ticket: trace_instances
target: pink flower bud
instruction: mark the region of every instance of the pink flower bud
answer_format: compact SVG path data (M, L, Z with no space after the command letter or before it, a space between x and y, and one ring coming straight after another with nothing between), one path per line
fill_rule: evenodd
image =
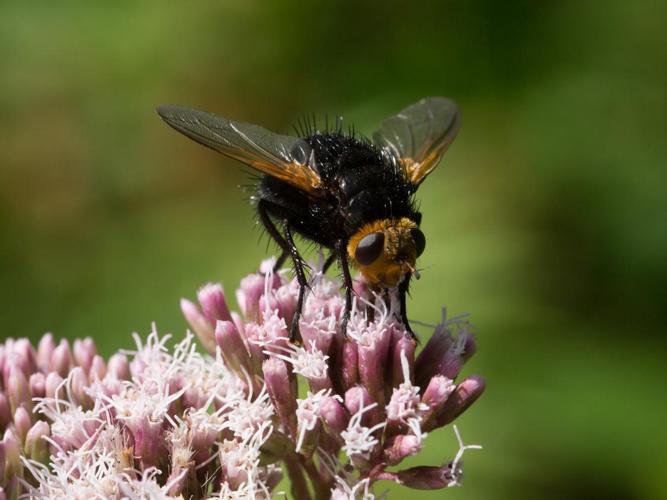
M193 463L199 464L210 458L210 450L213 445L219 438L219 431L217 428L206 425L199 425L195 422L191 420L190 427L191 442L190 446L191 450L194 454L194 459ZM181 460L181 468L186 466L185 460ZM174 457L174 453L172 453L172 458Z
M412 434L400 434L389 438L385 445L383 452L383 460L389 465L395 465L402 461L405 458L416 454L422 449L421 441L418 437Z
M21 451L20 444L12 430L8 429L5 432L3 440L5 455L5 476L6 480L13 478L18 478L23 477L23 469L20 458ZM10 486L16 487L19 485L11 485Z
M251 323L247 325L245 330L250 351L254 361L259 360L260 364L259 368L261 371L261 361L265 357L262 353L265 351L280 353L287 349L289 332L284 319L280 317L274 312L264 316L261 324L256 327ZM258 346L262 350L257 354Z
M428 341L421 351L415 363L415 378L417 385L424 389L432 377L436 374L437 366L444 357L449 348L452 346L452 339L446 327L444 319L442 323L438 324Z
M19 407L23 407L31 413L33 406L28 381L23 371L16 367L10 367L8 383L6 390L9 400L11 413L15 413Z
M251 322L245 324L244 328L245 336L247 343L246 345L254 372L257 373L261 372L261 364L266 356L263 352L265 348L261 343L262 335L261 330L262 326L257 323Z
M195 304L186 299L181 299L180 306L183 314L186 320L199 339L206 350L211 354L215 354L214 328L212 323L210 323Z
M106 373L106 365L104 359L99 355L95 355L93 358L88 376L90 382L97 380L101 380L105 377Z
M247 482L248 478L247 468L242 466L244 459L244 450L240 448L237 442L232 440L225 440L219 448L219 453L221 470L221 474L228 487L233 490L237 490L243 483Z
M262 369L267 390L281 422L290 435L295 438L297 434L297 424L296 413L297 405L296 400L298 396L297 391L297 383L296 378L287 365L285 361L274 357L270 357L263 362Z
M5 480L5 473L6 453L4 441L0 441L0 484L4 484ZM1 486L0 488L0 492L2 490Z
M474 353L476 349L476 344L473 335L467 332L463 332L452 347L449 349L437 367L437 373L445 376L453 380L458 376L462 369L464 364Z
M235 325L230 321L218 321L216 325L215 334L215 340L220 349L226 365L232 370L242 379L253 372L249 354L245 344Z
M358 359L358 350L357 343L347 339L345 339L342 345L342 361L340 365L342 369L340 376L341 384L344 391L353 387L359 382Z
M275 312L280 314L280 308L279 303L273 293L270 293L268 296L265 294L260 297L259 304L259 311L264 314L268 312Z
M85 409L89 409L93 407L93 402L89 395L85 392L88 387L88 380L83 368L79 366L75 366L72 370L69 377L70 383L70 390L72 401Z
M218 320L231 321L231 315L225 297L223 288L221 284L208 283L201 288L197 294L204 315L210 324L215 325Z
M297 408L296 412L297 422L297 434L296 451L305 457L310 457L318 445L321 422L319 417L320 407L322 400L326 395L326 391L322 391L314 394L309 391L306 397L297 401Z
M182 495L187 488L190 477L190 471L188 468L172 467L171 473L167 479L166 484L168 488L168 493L169 497L178 497L183 498Z
M463 352L461 353L461 357L465 363L467 361L476 353L477 349L477 344L474 335L471 333L466 335L463 348Z
M36 372L31 375L29 379L29 386L32 399L33 398L43 398L45 395L45 375L41 372Z
M477 348L468 323L463 321L455 322L448 322L444 321L436 327L433 334L421 352L415 364L416 375L415 373L416 382L423 390L434 375L443 375L453 380L458 376L466 360L470 358ZM457 338L453 338L452 331L455 327L459 330Z
M25 338L22 338L15 341L13 350L15 355L14 359L17 359L26 377L33 373L37 370L37 366L36 355L32 346L29 340Z
M455 386L451 380L444 376L440 375L435 375L430 381L422 397L422 401L428 408L423 415L423 426L426 430L430 430L433 426L432 417L438 415L442 409L450 394L455 390Z
M453 473L450 464L439 467L433 466L421 466L415 467L394 473L384 473L377 479L391 479L410 488L424 490L432 490L444 488L456 482L459 473ZM393 476L391 477L382 477L384 476Z
M480 397L485 388L485 382L483 378L478 376L472 376L463 380L450 395L440 412L435 418L435 427L441 427L452 422Z
M18 440L22 443L24 443L27 434L32 425L31 414L23 407L19 407L14 414L14 426Z
M416 342L415 340L407 336L404 329L394 327L392 331L391 359L390 364L391 370L387 378L389 382L387 385L388 393L391 394L391 387L395 387L404 382L404 376L401 358L401 353L404 352L407 360L410 374L410 380L414 380L414 369Z
M30 459L43 463L48 463L49 457L49 443L43 438L50 436L50 428L46 421L38 421L27 433L24 449L26 456Z
M358 361L359 377L362 384L368 391L374 400L382 407L385 401L385 385L384 374L389 352L389 346L391 338L391 330L384 324L379 322L375 322L367 325L352 325L351 330L355 328L360 329L356 333L358 336ZM354 332L348 332L349 335L354 335ZM362 319L359 323L365 323Z
M162 458L166 456L165 449L165 442L163 430L163 421L153 421L149 416L136 416L124 420L126 425L132 436L134 443L134 455L140 460L142 468L156 467L160 465Z
M112 355L108 362L107 371L109 376L118 380L129 380L131 376L130 373L130 369L128 360L125 354L117 353Z
M319 317L309 314L299 322L299 330L302 340L304 346L313 347L323 353L328 355L332 341L337 330L337 322L334 316L324 317Z
M63 399L65 398L65 389L63 386L63 379L57 372L52 372L47 375L45 383L45 389L46 397L50 398Z
M324 309L325 313L335 318L340 322L345 305L345 301L342 297L338 296L334 296L327 300L326 305Z
M350 414L351 415L357 414L362 407L366 408L370 406L375 402L365 387L361 386L356 386L347 390L344 397L345 406ZM382 418L379 408L377 406L364 412L361 422L365 427L371 427L377 424Z
M346 429L350 419L350 415L344 405L335 397L328 396L323 398L320 406L319 415L326 425L331 434L339 439L340 439L340 433Z
M242 312L246 319L257 321L260 316L260 310L259 306L260 298L263 294L265 289L265 277L260 274L252 274L245 277L241 280L240 287L236 292L237 301Z
M295 312L298 298L299 288L298 284L296 280L292 280L292 281L280 287L274 291L273 295L280 316L284 318L287 324L291 324L292 319Z
M72 355L70 350L69 343L66 339L63 339L53 352L52 357L51 365L56 372L63 378L66 378L72 366Z
M91 349L91 342L84 343L84 340L76 339L73 344L73 356L75 364L83 368L85 374L87 374L90 370L95 353L93 349Z
M9 403L4 393L0 392L0 431L6 428L8 424L12 421L12 415Z
M37 362L39 369L43 372L47 373L52 370L51 361L52 355L56 347L55 341L52 333L46 333L39 341L37 352Z

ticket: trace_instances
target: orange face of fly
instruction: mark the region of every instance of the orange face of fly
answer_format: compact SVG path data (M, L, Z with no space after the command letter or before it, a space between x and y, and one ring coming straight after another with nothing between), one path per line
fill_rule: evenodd
M348 254L355 265L363 274L372 288L389 288L397 286L404 276L409 273L416 273L415 268L416 258L423 252L425 245L425 237L414 221L406 218L379 220L365 225L350 238L347 247Z

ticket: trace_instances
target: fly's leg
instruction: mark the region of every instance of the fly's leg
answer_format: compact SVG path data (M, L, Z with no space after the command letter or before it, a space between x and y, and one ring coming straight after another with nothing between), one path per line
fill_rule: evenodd
M350 273L346 250L346 242L341 240L338 244L338 252L339 261L343 274L345 290L345 306L342 319L342 324L341 326L343 335L347 337L347 325L350 318L352 306L352 299L353 285L352 278Z
M400 314L401 320L406 330L409 334L411 338L418 341L416 334L412 331L407 317L406 300L406 296L408 292L411 275L407 274L403 280L399 285L398 289L400 305Z
M258 214L260 221L269 235L278 245L281 249L282 253L276 262L273 269L274 273L281 269L287 257L290 253L289 243L285 239L280 233L271 219L267 211L266 203L264 200L260 200L257 206Z
M322 274L326 274L326 273L336 259L336 255L337 256L335 251L332 251L331 253L324 263L323 267L322 268Z
M288 249L292 257L294 268L299 286L299 292L296 309L292 321L290 329L290 340L294 341L297 337L299 322L303 306L305 291L308 284L304 270L304 265L293 240L287 219L286 219L283 223L283 230L285 235L285 239L288 245Z
M282 251L281 255L276 262L274 269L276 273L282 266L288 255L291 255L298 283L300 288L298 297L296 310L290 326L290 340L295 340L297 336L299 320L301 315L303 304L305 289L308 286L304 270L304 265L302 260L294 243L287 221L283 221L283 229L285 236L282 235L268 214L266 201L261 200L258 204L258 213L260 220L270 237L278 244Z

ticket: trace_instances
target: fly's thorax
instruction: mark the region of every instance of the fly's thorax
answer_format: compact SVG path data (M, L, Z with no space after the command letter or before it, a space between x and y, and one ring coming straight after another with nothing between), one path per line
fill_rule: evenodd
M405 275L414 271L417 257L423 252L425 244L424 236L416 222L406 217L395 219L382 219L363 225L350 239L347 246L348 254L353 263L365 276L371 286L375 288L388 288L396 286Z

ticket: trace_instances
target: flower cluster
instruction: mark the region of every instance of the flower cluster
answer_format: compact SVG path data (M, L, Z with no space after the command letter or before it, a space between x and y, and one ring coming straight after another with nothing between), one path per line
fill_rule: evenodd
M200 355L190 333L170 350L165 346L169 336L159 337L154 327L144 344L135 334L136 350L116 353L107 360L98 355L92 339L57 342L47 333L35 349L26 339L8 340L0 348L0 431L0 500L24 495L35 498L270 498L285 473L294 498L373 498L373 484L379 480L391 480L412 488L433 489L457 485L461 476L461 456L467 448L459 438L459 452L442 466L396 467L404 459L419 452L428 433L452 422L481 395L485 382L475 375L455 383L463 365L476 350L469 323L462 318L443 320L417 356L415 343L395 318L394 305L372 295L361 280L355 281L355 303L346 336L339 330L344 301L338 281L313 273L299 326L300 342L290 342L288 328L295 311L299 285L272 271L272 260L262 263L262 272L244 277L236 295L242 314L230 311L221 285L209 283L198 291L198 305L183 299L182 311L207 352Z

